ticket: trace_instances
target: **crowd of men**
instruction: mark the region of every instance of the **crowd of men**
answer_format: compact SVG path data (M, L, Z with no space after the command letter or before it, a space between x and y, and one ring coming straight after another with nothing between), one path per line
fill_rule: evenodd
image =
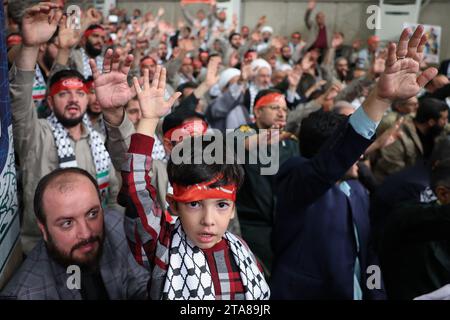
M14 144L18 176L23 262L1 293L1 297L23 299L307 299L444 299L450 297L450 188L450 140L448 128L450 93L450 65L447 59L439 66L426 65L423 58L427 39L421 26L414 30L404 29L398 43L382 43L375 34L364 41L347 39L344 33L329 26L325 14L316 10L316 0L310 0L303 19L308 33L293 32L289 37L277 33L263 15L255 26L240 26L213 2L195 13L190 6L180 2L183 19L175 23L165 20L162 7L145 13L114 8L105 17L93 8L83 8L79 29L73 27L73 16L65 14L64 1L40 2L21 0L4 3L6 18L6 38ZM235 136L244 148L244 161L241 165L175 164L172 152L212 132ZM271 164L257 156L255 162L247 161L263 147L277 158L279 169L276 174L261 174ZM81 266L81 288L67 288L67 266ZM239 158L237 149L225 149ZM209 148L203 140L202 150Z

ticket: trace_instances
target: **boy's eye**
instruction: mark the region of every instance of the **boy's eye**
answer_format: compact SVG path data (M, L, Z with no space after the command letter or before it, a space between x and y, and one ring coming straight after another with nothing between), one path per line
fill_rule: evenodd
M192 202L187 203L187 206L191 208L198 208L200 206L200 202L196 201Z
M216 205L221 209L226 209L230 207L230 203L226 202L222 202L224 201L220 202Z

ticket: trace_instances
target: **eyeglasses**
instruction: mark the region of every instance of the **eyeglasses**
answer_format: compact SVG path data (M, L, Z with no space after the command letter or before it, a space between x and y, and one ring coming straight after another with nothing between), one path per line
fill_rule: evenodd
M283 111L285 113L289 112L287 107L283 107L276 105L271 105L266 107L270 109L273 111Z

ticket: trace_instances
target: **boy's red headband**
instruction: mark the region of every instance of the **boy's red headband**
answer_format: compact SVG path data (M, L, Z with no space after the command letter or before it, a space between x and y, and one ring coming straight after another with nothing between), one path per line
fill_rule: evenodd
M207 199L227 199L232 201L236 201L236 189L237 189L235 184L231 184L214 188L210 188L209 186L220 180L224 175L220 175L215 178L209 181L193 185L187 186L181 186L173 183L173 195L172 197L175 201L187 203Z
M201 119L201 121L197 120L193 120L184 123L178 126L171 129L164 134L164 138L170 141L174 141L178 142L182 141L185 136L193 136L199 134L203 134L207 131L208 127L207 123Z
M257 101L254 107L254 109L255 109L269 105L278 103L282 100L284 100L284 95L279 93L271 93L264 96Z
M80 79L76 78L65 78L67 79L62 79L52 85L50 89L50 96L53 96L57 94L61 91L65 90L78 89L84 91L85 93L89 93L85 85Z

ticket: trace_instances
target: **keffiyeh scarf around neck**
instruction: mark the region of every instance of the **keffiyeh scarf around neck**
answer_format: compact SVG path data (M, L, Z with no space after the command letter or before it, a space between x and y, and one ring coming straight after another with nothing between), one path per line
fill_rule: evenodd
M210 270L204 254L202 250L194 245L188 238L181 225L178 218L173 231L173 236L169 256L169 264L163 288L162 299L177 300L215 300L215 295L214 288ZM239 269L242 282L245 289L245 300L264 300L269 299L270 294L270 290L251 253L244 243L231 233L227 232L223 236L228 242L234 259Z

